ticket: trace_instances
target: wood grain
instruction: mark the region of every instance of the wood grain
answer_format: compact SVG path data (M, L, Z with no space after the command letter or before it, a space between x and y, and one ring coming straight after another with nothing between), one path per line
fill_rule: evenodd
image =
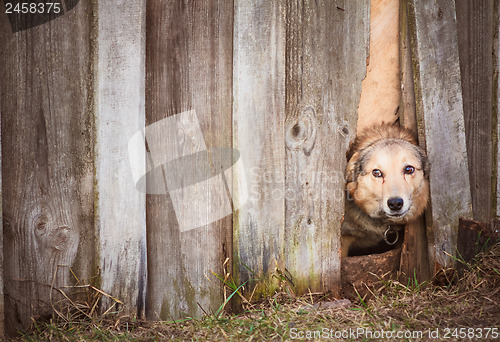
M360 256L355 256L342 259L341 273L342 279L342 297L354 300L361 298L371 298L373 291L368 289L374 286L382 280L388 280L397 278L398 272L398 265L402 250L398 248L381 254L366 255Z
M500 109L500 39L494 39L494 81L493 79L494 94L495 98L493 102L494 113L493 122L493 127L497 127L493 131L493 160L493 183L495 196L493 196L494 202L495 216L497 220L500 220L500 199L498 198L500 194L500 144L499 146L500 138L500 115L499 117ZM496 1L494 4L494 11L496 20L494 24L494 33L496 37L500 37L500 11L500 4Z
M301 294L309 291L330 291L335 295L340 294L340 226L344 208L344 186L345 152L356 131L357 110L361 92L361 83L366 74L369 16L369 1L344 2L326 1L288 1L287 6L286 84L286 120L285 132L286 154L285 240L284 251L286 268L290 274L297 293Z
M382 123L394 123L398 118L398 112L400 101L399 52L399 24L397 19L399 11L399 0L370 0L370 32L369 36L370 42L369 55L367 59L366 76L362 83L362 91L358 110L357 133L361 132L365 128Z
M236 0L235 4L234 37L233 116L233 146L240 151L249 190L249 200L234 216L234 273L240 284L256 277L244 265L248 266L256 275L266 281L271 280L277 261L283 267L283 251L285 223L284 202L285 187L284 150L285 94L285 1L246 1ZM256 297L268 291L274 291L272 287L256 289ZM252 292L254 283L248 283L247 292ZM241 179L244 175L234 174L235 180Z
M474 219L487 222L492 219L492 211L495 205L492 181L493 153L492 135L495 129L493 125L493 56L494 0L489 0L456 0L457 28L464 109L465 127L467 142L472 202Z
M472 211L464 121L456 20L454 4L448 1L425 2L413 0L409 2L410 34L413 56L417 113L425 132L425 144L431 166L430 181L431 206L428 229L430 263L437 268L452 266L456 248L458 221L459 217L472 218Z
M2 181L2 174L3 166L2 162L1 135L1 128L0 131L0 202L0 216L2 219L0 222L0 338L3 338L5 335L5 310L4 287L4 268L3 263L4 259L3 236L4 235L3 228L3 212ZM2 112L2 108L1 104L2 102L1 95L1 91L2 83L0 79L0 122L1 124ZM1 79L1 73L0 76Z
M146 240L145 193L137 190L131 176L131 163L141 163L141 160L130 160L127 147L128 141L134 133L145 128L145 1L139 1L132 4L119 1L101 1L98 5L98 47L97 76L98 90L96 96L98 105L95 117L95 134L96 138L95 151L95 224L98 237L101 274L101 289L124 303L124 313L140 316L144 315L146 284ZM104 296L101 311L107 311L109 304L115 304Z
M6 328L10 335L32 323L31 319L49 313L58 298L54 288L73 284L76 280L71 276L70 269L83 281L90 281L95 260L93 221L93 78L91 32L93 10L88 2L81 2L73 10L57 19L31 29L12 34L5 15L0 17L0 57L2 61L0 65L2 128L2 164L4 232L4 265Z
M213 1L198 2L147 2L146 17L147 28L146 51L146 124L149 125L171 116L190 110L195 110L207 148L220 146L232 147L231 109L233 1ZM231 215L211 224L181 232L170 195L150 195L146 199L147 244L148 274L147 308L146 313L147 318L169 320L187 316L199 316L203 314L201 307L207 312L216 311L222 303L221 283L209 272L222 273L222 264L231 251ZM146 137L155 144L172 143L180 149L187 148L193 143L187 131L184 141L169 141L173 138L159 132ZM203 215L215 202L199 207L191 206L192 215ZM191 168L208 172L208 166L197 162ZM189 205L189 198L185 197L185 204ZM178 174L169 177L183 177ZM205 275L210 276L210 282Z
M414 87L414 82L412 66L412 60L410 39L407 10L407 1L401 0L399 13L400 41L400 47L399 54L401 70L400 69L401 81L401 95L400 114L401 124L410 129L418 137L424 134L423 130L418 128ZM400 279L404 284L409 279L421 282L429 279L430 276L428 254L428 242L424 217L420 217L415 221L410 223L405 226L405 240L402 247L400 266L401 275Z

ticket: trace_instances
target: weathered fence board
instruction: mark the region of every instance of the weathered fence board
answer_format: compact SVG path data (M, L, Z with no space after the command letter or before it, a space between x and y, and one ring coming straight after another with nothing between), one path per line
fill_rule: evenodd
M500 194L500 123L500 119L499 115L500 111L500 38L500 20L500 4L495 1L494 6L495 18L497 18L494 24L494 34L497 39L494 39L494 77L493 81L494 93L495 98L493 102L494 112L494 118L493 123L496 128L493 132L493 136L494 152L496 148L496 153L494 153L494 159L496 156L496 162L493 166L494 177L493 177L496 187L496 195L494 198L496 201L494 209L496 210L496 219L500 221L500 199L498 198Z
M408 19L408 4L406 0L399 0L399 48L400 70L401 101L400 108L400 115L401 123L412 131L417 137L418 135L416 108L413 71L412 66L411 44L410 39Z
M288 1L287 6L286 114L285 138L286 150L285 244L284 249L285 264L298 294L309 291L332 291L337 295L340 288L340 225L344 210L344 183L345 155L350 139L355 135L357 112L361 91L361 82L365 76L368 40L367 30L369 13L369 1L346 2L342 4L331 1L308 2Z
M284 196L285 192L284 173L284 131L285 79L285 1L239 1L235 2L234 38L233 143L235 148L239 150L246 169L245 175L235 174L236 180L246 176L249 193L249 200L234 216L234 271L241 284L255 277L244 265L248 266L256 275L269 278L275 269L275 260L282 266L284 230ZM246 287L251 290L253 283Z
M384 122L393 124L398 118L398 110L400 98L399 55L398 33L399 27L397 19L399 7L399 0L370 0L369 33L369 54L366 61L367 65L366 77L362 80L362 90L359 102L357 128L357 133L367 127Z
M233 1L173 2L147 2L146 77L146 125L153 124L189 110L196 110L196 116L188 114L185 128L180 126L175 135L169 136L168 131L151 128L146 134L146 141L153 155L153 147L170 146L180 156L202 151L206 147L231 147L232 38L233 18ZM209 271L222 273L222 264L231 251L231 215L211 224L181 232L180 215L196 217L206 215L212 206L217 206L221 203L205 203L196 207L187 188L175 194L148 194L146 202L148 265L147 318L152 319L167 319L178 318L186 315L199 316L203 314L201 308L206 311L215 310L222 304L221 284ZM210 170L208 165L196 161L188 169L180 170L188 173L194 171L208 174ZM166 179L183 178L182 174L165 174ZM204 193L208 196L221 189L206 189ZM203 137L197 134L201 128ZM179 202L182 208L174 207ZM205 275L211 278L211 283Z
M95 151L95 222L99 245L101 290L124 302L127 313L142 315L145 305L146 275L146 239L145 194L136 188L131 176L131 163L138 167L143 160L131 160L128 155L128 141L136 131L143 129L145 124L145 0L126 4L122 1L101 1L98 5L98 21L97 100L95 134L96 138ZM101 310L107 310L112 301L104 296Z
M431 263L437 267L450 267L453 263L452 255L456 255L456 243L459 217L471 218L472 211L465 137L462 95L460 76L455 8L452 2L444 0L429 2L413 0L409 2L410 25L414 70L417 111L425 131L425 144L432 169L430 175L431 206L428 234L430 244L429 253Z
M401 124L410 129L416 136L424 134L423 130L418 128L417 122L413 72L412 68L410 36L408 23L407 0L398 0L400 4L399 18L400 26L400 49L399 54L400 62L401 84L401 103L399 108L400 114ZM417 220L406 225L404 240L401 255L400 270L403 276L420 282L429 279L430 276L428 254L428 243L426 233L426 229L424 218L420 216Z
M92 81L93 75L90 33L93 12L89 2L83 1L70 12L47 24L13 34L4 15L0 16L0 60L1 95L3 168L4 264L6 327L10 334L30 324L32 317L38 317L49 312L59 299L56 289L74 283L69 268L81 279L89 280L94 263L93 204L93 171L92 110L93 102Z
M345 152L356 131L357 111L372 112L373 122L396 118L399 90L396 49L395 0L243 1L239 0L181 1L140 1L129 4L117 1L81 2L69 12L44 24L13 34L6 15L0 17L0 108L1 118L0 191L3 232L0 237L0 328L11 334L49 312L59 302L58 290L75 282L70 270L83 282L97 280L99 288L124 302L126 313L154 320L171 320L217 310L225 300L221 282L210 273L232 272L238 285L257 277L264 280L256 295L276 289L272 276L277 265L298 293L328 291L338 296L341 281L340 226L343 212ZM459 217L487 219L500 211L498 171L498 135L499 79L498 22L499 5L492 0L457 1L459 40L454 5L450 0L423 1L401 0L403 17L408 4L408 33L405 18L401 19L401 48L402 90L399 112L404 124L417 131L432 164L431 181L432 206L428 213L429 253L423 223L410 224L406 233L400 268L410 276L428 277L428 256L433 266L450 267L455 250ZM372 27L372 48L369 52L370 12L381 21ZM365 78L367 102L363 102L362 85L368 67L375 70ZM105 310L114 302L104 298L100 309ZM254 282L244 288L251 294ZM471 158L467 164L466 144ZM228 170L238 160L239 167Z
M3 208L2 185L2 169L3 171L2 157L1 128L0 131L0 202L0 218L2 218L0 221L0 339L5 335L5 319L4 280L4 268L3 264L4 260L3 235ZM0 123L0 125L2 121L1 90L2 83L0 79ZM0 72L0 78L2 77ZM2 27L0 24L0 29Z
M457 26L460 60L463 101L464 105L465 127L468 154L472 202L474 219L487 222L492 219L492 210L494 210L494 203L495 193L491 193L495 186L492 186L493 146L492 139L494 130L493 121L493 37L494 0L456 0Z

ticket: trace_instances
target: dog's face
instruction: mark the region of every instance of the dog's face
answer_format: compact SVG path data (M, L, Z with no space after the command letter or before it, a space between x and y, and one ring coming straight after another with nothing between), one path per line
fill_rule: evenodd
M351 197L359 207L371 217L384 219L392 223L405 223L416 219L425 209L428 201L429 193L429 186L427 174L427 159L422 149L408 141L400 139L381 139L355 152L348 164L348 179L347 188Z

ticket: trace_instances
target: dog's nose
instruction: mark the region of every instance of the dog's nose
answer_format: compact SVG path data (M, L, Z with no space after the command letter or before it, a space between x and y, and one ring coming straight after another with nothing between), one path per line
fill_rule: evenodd
M389 208L394 211L396 211L400 210L403 206L404 202L402 198L397 197L393 197L393 198L388 199L387 203Z

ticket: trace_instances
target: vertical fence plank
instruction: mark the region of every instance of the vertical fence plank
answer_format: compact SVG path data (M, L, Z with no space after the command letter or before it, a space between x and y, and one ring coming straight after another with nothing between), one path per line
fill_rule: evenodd
M192 110L196 110L196 116L189 116L188 127L181 127L169 138L169 132L151 128L146 137L148 146L169 146L182 154L219 146L231 147L232 32L233 22L233 1L219 0L194 2L147 2L146 76L146 125L165 123L167 118ZM173 194L148 194L146 201L148 260L148 283L146 316L150 319L169 319L187 316L199 316L203 314L201 308L207 312L218 309L222 302L221 283L210 274L210 270L222 274L222 264L231 251L231 215L210 224L181 232L180 214L196 218L207 215L209 209L220 203L205 203L197 206L189 199L188 189L174 199L185 209L175 212ZM206 165L196 162L186 172L209 171ZM182 184L183 174L167 174L167 170L163 169L166 179L178 178ZM198 136L198 126L204 138ZM208 196L213 192L208 190L204 193Z
M417 124L416 107L414 88L414 81L411 57L411 49L406 0L398 0L400 3L400 11L399 15L400 27L400 53L401 93L400 118L403 125L407 128L411 129L416 136L424 134ZM420 216L417 220L406 225L404 238L405 238L402 248L400 268L403 277L421 282L430 278L428 254L428 245L425 222L424 218ZM406 280L400 279L404 282Z
M406 0L399 0L400 4L399 17L399 27L400 31L399 48L400 70L401 92L401 102L400 106L401 114L401 121L405 127L411 129L414 134L418 137L418 133L415 96L414 81L412 66L411 46L408 21L408 4Z
M285 87L285 9L284 1L246 1L236 0L235 5L234 44L234 57L233 124L234 130L233 143L235 148L239 150L245 167L250 200L234 216L234 271L240 284L256 277L244 265L260 277L269 280L276 266L275 261L282 262L283 242L285 225L284 218L284 122ZM251 292L253 283L246 287ZM244 176L236 174L236 180ZM266 289L255 291L259 294Z
M2 218L0 221L0 339L5 336L5 319L4 280L4 268L3 264L4 260L3 235L3 212L2 181L2 169L3 171L2 157L1 128L0 130L0 218ZM2 108L1 104L2 102L1 93L1 89L2 83L0 79L0 125L2 120ZM2 28L0 25L0 29ZM1 72L0 75L1 78Z
M459 217L471 218L472 212L465 135L457 35L455 8L452 2L441 0L430 2L411 0L409 4L410 28L413 56L417 113L425 131L425 144L432 169L430 175L431 205L428 234L430 244L429 253L431 264L437 268L453 266L453 257L456 253L456 244Z
M362 91L358 111L357 132L361 132L364 129L373 125L383 123L394 123L398 118L400 94L400 89L398 47L398 32L399 28L398 21L399 0L371 0L370 5L370 45L366 76L362 82Z
M493 166L495 189L493 198L495 199L495 216L497 220L500 220L500 199L498 198L500 194L500 144L499 146L500 138L500 120L499 116L500 110L500 35L500 4L497 2L494 3L494 40L494 56L493 83L494 95L495 97L493 101L493 127L497 127L493 134L493 141L494 161Z
M370 1L304 1L289 1L287 5L286 115L285 139L286 143L286 206L285 254L286 266L298 293L305 293L309 289L313 291L331 291L338 293L340 285L340 228L344 207L344 185L345 153L350 139L354 137L356 129L357 112L361 91L361 84L366 72Z
M494 198L492 182L493 151L492 136L494 128L492 124L493 114L493 20L493 0L457 0L456 5L458 37L459 48L466 137L468 154L472 202L474 219L486 222L492 219L492 210L494 206Z
M31 319L51 312L59 297L55 289L75 283L69 268L81 279L89 280L94 263L93 206L93 180L92 51L90 42L93 10L89 2L81 1L73 10L57 19L33 28L12 34L5 15L0 16L0 57L2 61L0 65L3 163L2 178L3 184L4 242L4 266L6 325L9 335L31 323Z
M98 85L97 96L95 162L95 224L98 237L102 290L124 302L126 313L133 315L142 315L144 308L146 282L146 239L145 194L136 189L131 174L131 163L138 164L145 160L130 160L127 147L128 141L136 131L143 129L145 124L145 102L144 95L145 73L145 0L126 4L122 1L101 1L98 5L98 59L97 78ZM102 310L107 310L109 305L114 303L103 297Z

